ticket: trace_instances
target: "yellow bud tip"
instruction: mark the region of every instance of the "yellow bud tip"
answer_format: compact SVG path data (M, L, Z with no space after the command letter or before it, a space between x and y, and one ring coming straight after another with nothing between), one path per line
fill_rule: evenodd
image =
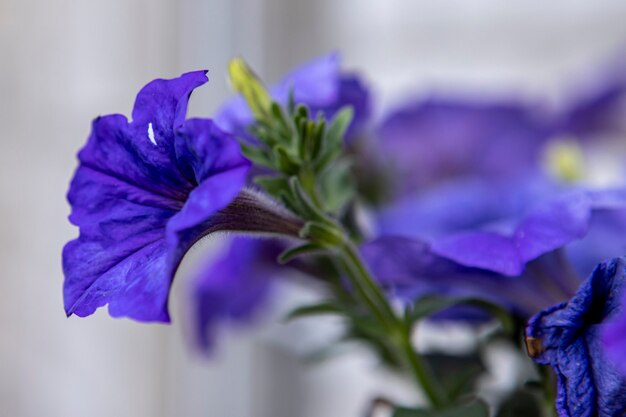
M584 178L585 172L585 160L583 152L579 144L574 140L570 138L552 140L547 146L545 152L545 161L548 171L557 178L563 181L570 182L578 181Z
M242 95L257 120L262 120L268 117L272 100L268 92L259 79L252 70L242 58L235 58L230 61L228 69L231 84L234 90Z

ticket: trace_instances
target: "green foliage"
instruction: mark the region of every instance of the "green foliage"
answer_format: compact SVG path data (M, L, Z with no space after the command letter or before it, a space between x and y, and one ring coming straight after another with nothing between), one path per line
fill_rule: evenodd
M495 417L524 417L528 416L539 417L545 416L545 412L543 406L541 398L537 393L527 389L519 389L521 390L514 391L501 405Z
M489 411L487 406L481 400L475 400L470 403L440 410L436 410L416 409L400 407L395 409L391 417L489 417Z
M464 395L467 395L471 393L478 378L486 369L484 364L479 354L474 352L463 355L452 355L437 353L424 354L422 357L439 380L441 384L446 391L450 400L455 401Z
M255 182L269 194L281 201L304 220L325 221L330 217L336 216L355 195L355 186L351 177L351 162L342 156L344 136L352 118L352 111L349 107L341 110L328 124L322 113L313 120L307 107L293 103L293 94L289 105L285 108L272 101L265 103L265 96L258 91L262 86L247 68L240 65L234 65L238 78L237 85L251 107L256 120L249 130L258 142L241 142L242 151L254 164L272 170L274 175L265 175L255 178ZM261 97L258 103L250 102Z

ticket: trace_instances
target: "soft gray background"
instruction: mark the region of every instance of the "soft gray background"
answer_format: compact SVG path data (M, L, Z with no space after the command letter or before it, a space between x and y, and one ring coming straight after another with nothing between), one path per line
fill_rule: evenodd
M63 244L77 233L65 220L69 209L63 197L76 162L75 154L87 136L91 119L99 114L130 111L135 94L142 85L155 77L172 77L191 69L210 68L211 83L193 97L191 113L206 116L228 95L224 68L230 56L244 55L266 79L272 81L292 65L333 49L342 50L346 66L365 71L381 102L387 104L427 88L495 91L556 92L564 81L602 61L626 41L626 2L567 0L510 2L493 0L453 1L383 0L379 1L209 0L0 0L0 311L0 417L46 417L101 416L339 417L358 416L371 393L385 392L397 398L410 398L410 390L397 380L377 370L365 353L357 351L317 367L306 367L296 357L328 332L324 326L297 326L265 325L252 332L226 335L212 362L199 359L185 347L180 319L172 326L142 325L126 320L111 320L104 311L87 319L66 319L62 311L60 252ZM174 319L182 317L185 272L194 261L187 258L172 295ZM284 300L303 295L291 287L280 294Z

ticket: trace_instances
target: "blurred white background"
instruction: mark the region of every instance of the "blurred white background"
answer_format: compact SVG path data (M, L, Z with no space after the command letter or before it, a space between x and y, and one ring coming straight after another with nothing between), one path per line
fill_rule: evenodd
M331 50L341 50L347 68L362 71L376 91L377 109L427 88L554 93L569 79L610 58L626 41L626 3L618 0L596 1L576 0L505 2L495 0L445 1L387 0L383 1L205 0L0 0L0 266L0 417L140 416L301 417L344 417L361 415L368 398L375 392L410 399L406 386L377 369L366 353L354 351L316 367L306 367L297 356L320 330L315 327L266 325L246 333L226 334L211 362L193 355L185 343L180 319L173 326L147 325L109 318L104 310L87 319L65 318L62 306L61 247L78 232L65 220L69 210L64 195L76 164L75 153L84 143L92 118L100 114L130 112L136 91L153 78L171 77L192 69L209 68L211 82L192 97L191 114L208 116L229 94L225 74L227 59L242 54L270 82L294 65ZM172 299L174 320L180 317L185 267L176 282Z

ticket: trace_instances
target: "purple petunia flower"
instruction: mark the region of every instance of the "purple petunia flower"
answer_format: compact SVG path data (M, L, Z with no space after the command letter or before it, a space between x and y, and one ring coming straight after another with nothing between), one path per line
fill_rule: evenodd
M583 284L571 300L551 307L534 316L528 323L527 332L527 343L529 354L538 363L552 366L556 373L558 382L556 406L561 417L612 417L626 415L626 377L620 373L612 362L607 360L602 348L601 337L606 323L619 310L621 298L626 284L626 259L617 258L600 264Z
M187 73L173 80L154 80L138 93L130 122L123 115L111 115L97 118L93 123L91 135L78 156L80 162L69 189L68 199L73 208L69 220L80 228L80 236L66 245L63 252L65 310L68 315L88 316L99 307L108 304L110 314L115 317L125 316L142 321L169 321L167 302L172 279L183 256L190 246L215 226L215 214L229 204L240 192L251 164L241 155L237 141L209 120L199 119L185 120L188 99L192 90L208 81L204 71Z

